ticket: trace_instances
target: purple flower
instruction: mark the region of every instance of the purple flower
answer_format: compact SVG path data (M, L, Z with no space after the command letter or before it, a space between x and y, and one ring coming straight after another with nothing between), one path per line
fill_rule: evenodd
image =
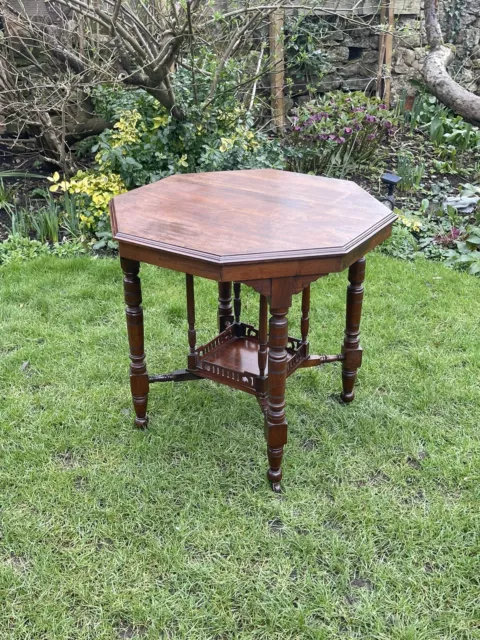
M318 140L322 141L326 141L328 138L329 137L328 134L320 134L317 136Z
M380 104L378 108L382 110L386 110L387 108L385 104Z
M340 136L336 138L336 142L339 144L343 144L345 142L345 138L341 136Z
M377 122L377 118L375 116L371 115L367 114L369 115L366 115L365 120L368 122L373 123Z
M388 129L390 129L392 127L392 123L388 120L383 123L385 128Z
M372 140L376 138L376 134L372 133L367 136L367 140Z
M337 136L334 134L329 134L328 138L331 140L336 140Z
M365 107L356 107L351 110L354 112L363 112L365 111Z
M350 135L353 131L354 130L350 127L345 127L344 129L344 133L348 135Z

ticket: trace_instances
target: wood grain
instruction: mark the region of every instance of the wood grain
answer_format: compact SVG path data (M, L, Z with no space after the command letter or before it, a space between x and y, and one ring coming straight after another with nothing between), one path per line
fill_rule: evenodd
M114 238L124 243L151 248L216 264L275 261L280 262L297 258L343 255L361 243L392 224L396 217L390 210L352 182L267 169L257 170L176 175L115 197L111 204L112 223Z

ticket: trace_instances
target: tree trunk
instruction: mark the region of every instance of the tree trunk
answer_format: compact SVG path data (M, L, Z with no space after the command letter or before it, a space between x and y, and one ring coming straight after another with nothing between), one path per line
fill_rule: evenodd
M432 93L444 104L467 121L475 125L480 125L480 97L464 88L451 77L447 70L447 66L453 58L453 51L444 45L437 12L437 0L425 0L424 10L425 14L425 23L428 43L430 47L430 51L427 55L424 62L423 75L425 82Z

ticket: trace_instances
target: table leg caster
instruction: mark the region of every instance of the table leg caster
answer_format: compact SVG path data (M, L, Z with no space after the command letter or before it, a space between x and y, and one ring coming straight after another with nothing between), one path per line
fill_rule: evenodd
M148 416L147 416L143 418L135 417L134 424L134 426L138 429L143 430L147 428L148 426Z
M343 403L349 403L353 401L355 397L355 395L354 391L350 391L352 392L342 392L340 395L340 402Z
M271 483L272 491L277 494L283 493L282 492L282 490L280 482L273 482Z

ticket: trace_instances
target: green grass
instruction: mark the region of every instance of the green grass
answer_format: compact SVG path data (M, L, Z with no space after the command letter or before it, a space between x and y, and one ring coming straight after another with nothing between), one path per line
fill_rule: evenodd
M0 271L0 640L140 639L306 639L461 640L480 638L479 555L480 280L425 262L403 263L375 254L368 261L362 333L365 352L354 404L343 407L337 400L340 389L339 364L297 372L288 383L289 442L284 460L284 494L272 494L265 479L266 459L261 417L255 398L206 381L152 386L150 397L150 428L145 433L133 430L127 371L127 350L119 265L113 260L43 258L22 266L9 265ZM142 267L148 364L152 373L166 372L187 364L184 275ZM313 353L337 353L343 333L345 274L322 279L312 286L311 340ZM199 343L215 333L216 284L197 279L197 318ZM253 292L244 291L245 319L255 320L257 299ZM291 314L291 324L299 325L298 299Z

